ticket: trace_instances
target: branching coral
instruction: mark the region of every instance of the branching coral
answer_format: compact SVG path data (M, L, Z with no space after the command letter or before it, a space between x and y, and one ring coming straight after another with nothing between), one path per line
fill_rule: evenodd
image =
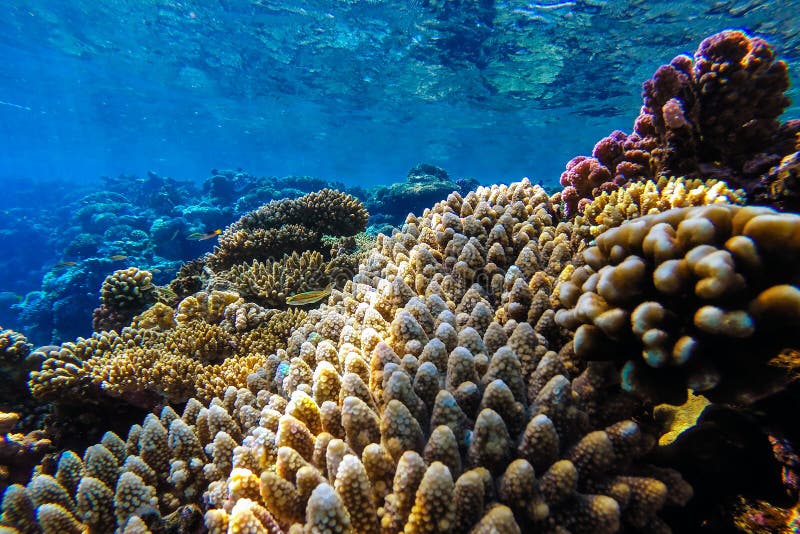
M151 273L131 267L108 276L102 287L103 304L95 312L95 333L90 339L81 339L50 351L40 370L31 375L30 387L36 397L63 401L97 400L100 393L123 399L136 406L149 407L165 402L182 402L194 395L205 402L229 385L245 385L248 374L266 364L266 357L283 347L291 330L306 317L303 312L278 313L290 295L325 287L329 283L341 285L352 277L363 254L364 238L323 236L323 232L346 237L366 227L367 213L354 197L327 189L295 199L273 202L245 216L226 230L215 253L185 266L169 289L153 286ZM258 239L266 235L279 236L279 249L297 250L277 261L269 255L277 251ZM323 244L331 248L329 255L303 248L323 248ZM313 246L302 239L303 232L313 234ZM239 263L252 255L255 259L248 263Z
M331 283L338 286L352 277L356 269L360 256L344 253L327 262L319 252L306 250L300 254L293 252L279 260L268 260L264 262L255 260L249 264L239 264L219 273L218 278L230 282L232 288L247 300L272 308L285 308L287 297L299 293L320 289Z
M0 487L4 487L14 481L26 479L31 468L40 461L44 453L49 450L50 442L40 428L42 416L47 412L47 408L38 406L33 402L26 386L28 374L39 362L38 353L31 353L32 346L23 334L9 329L0 329L0 394Z
M800 323L800 294L798 273L800 253L800 215L781 215L769 209L722 205L674 210L639 218L601 234L583 256L587 265L576 270L569 282L560 286L561 303L567 308L556 315L558 324L575 331L574 350L579 359L619 361L623 388L654 403L667 402L678 405L685 401L687 388L703 392L710 400L731 399L748 403L783 386L792 376L783 366L769 365L785 349L796 345L796 330Z
M611 228L618 226L625 221L645 215L666 211L673 208L719 204L743 204L745 199L743 190L731 190L724 181L660 177L657 182L651 181L631 183L610 193L604 192L585 206L582 214L575 218L576 227L587 227L592 238Z
M0 373L6 376L7 382L18 382L21 376L25 375L28 366L26 363L31 352L32 346L24 335L13 330L0 328Z
M176 311L163 304L158 304L134 319L133 325L116 332L103 332L50 351L40 370L31 373L30 388L36 398L57 399L63 402L89 400L101 393L122 398L134 405L148 407L164 402L182 402L193 396L205 401L220 393L229 385L246 385L248 374L267 364L268 356L283 346L292 329L305 318L305 312L266 310L253 304L245 304L236 294L214 292L198 294L183 300Z
M658 514L663 507L684 504L692 492L675 472L647 467L639 460L655 440L632 419L638 405L592 366L583 370L559 351L566 339L552 318L558 286L572 274L580 240L571 240L572 224L559 222L544 190L526 182L478 190L463 198L454 194L421 217L410 217L400 234L382 236L354 279L289 334L288 345L251 370L242 388L229 387L208 405L190 399L181 418L168 409L132 430L126 447L103 445L123 468L92 479L105 480L103 514L86 516L71 503L83 501L89 476L42 474L5 495L3 523L22 529L38 511L60 506L70 521L121 526L135 520L132 502L158 507L140 518L154 528L183 506L203 502L206 526L211 532L292 531L413 532L526 531L608 532L666 528ZM203 309L206 322L219 315L190 302L180 307L178 318Z

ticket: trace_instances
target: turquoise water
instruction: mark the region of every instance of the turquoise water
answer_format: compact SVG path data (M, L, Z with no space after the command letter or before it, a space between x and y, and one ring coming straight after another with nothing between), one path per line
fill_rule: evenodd
M456 0L274 2L267 0L30 0L3 4L0 44L0 532L313 532L312 525L353 522L355 532L483 532L796 532L800 527L799 381L800 211L799 1L565 0L520 1Z
M257 175L303 174L364 185L402 180L409 168L422 161L442 166L455 176L473 176L485 184L528 177L536 181L555 184L566 160L591 150L595 141L617 127L628 131L640 105L640 84L677 53L692 53L702 38L726 28L744 28L768 39L791 65L798 60L800 15L785 2L730 1L590 0L569 2L461 1L315 1L311 2L237 1L44 1L13 2L4 8L0 52L3 62L0 99L0 179L52 179L75 183L121 173L143 175L147 169L182 180L203 181L211 168L243 168Z

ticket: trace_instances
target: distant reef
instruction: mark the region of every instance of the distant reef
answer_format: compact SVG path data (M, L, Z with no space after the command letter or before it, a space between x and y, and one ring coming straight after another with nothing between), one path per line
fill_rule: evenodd
M402 224L407 214L420 210L454 191L466 192L478 184L474 179L451 180L443 169L422 163L410 171L406 182L366 188L308 176L255 176L242 170L212 169L211 174L200 186L149 172L146 176L122 175L113 178L103 177L97 190L65 190L62 202L55 208L34 217L36 208L7 210L1 214L7 224L0 236L8 248L21 251L0 260L7 273L20 272L20 277L11 277L0 298L4 304L0 324L12 325L39 344L55 343L92 333L92 312L98 305L101 288L107 276L114 271L133 267L150 271L154 284L163 283L171 279L182 265L211 250L217 237L197 238L224 228L241 216L272 201L295 199L326 188L347 192L365 203L370 215L368 232L376 234ZM29 247L30 242L47 244L42 247Z

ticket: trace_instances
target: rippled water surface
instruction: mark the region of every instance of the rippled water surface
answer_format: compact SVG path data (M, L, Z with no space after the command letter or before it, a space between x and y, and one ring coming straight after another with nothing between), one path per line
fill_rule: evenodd
M0 82L0 177L90 180L104 174L159 172L180 178L202 180L211 167L242 167L259 174L306 174L364 184L401 180L409 168L422 160L443 166L454 175L471 175L484 182L512 180L524 176L554 184L565 162L614 128L629 130L640 105L640 87L657 66L681 52L692 53L702 38L725 28L743 28L769 39L793 68L797 60L800 10L790 8L795 2L635 0L542 2L457 0L276 2L271 0L190 2L137 0L55 2L38 0L5 6L0 48L4 72Z

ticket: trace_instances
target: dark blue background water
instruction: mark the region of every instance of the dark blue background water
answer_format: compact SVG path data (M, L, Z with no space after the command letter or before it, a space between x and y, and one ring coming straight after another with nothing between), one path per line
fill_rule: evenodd
M102 188L99 176L146 175L147 170L200 185L213 168L243 168L255 175L310 175L364 187L403 180L408 169L422 161L439 165L454 177L473 176L485 184L529 178L553 186L569 158L590 151L596 140L617 128L629 131L641 104L640 86L658 66L679 53L692 53L703 38L724 28L744 28L769 39L793 68L799 55L800 2L608 0L523 2L478 0L344 1L276 2L267 0L167 1L77 0L69 1L17 1L4 6L0 48L0 185L0 244L4 252L0 285L0 325L22 327L12 310L63 255L63 248L79 229L71 223L78 200L93 188ZM96 299L96 289L86 286L87 299ZM794 107L786 115L798 117Z

